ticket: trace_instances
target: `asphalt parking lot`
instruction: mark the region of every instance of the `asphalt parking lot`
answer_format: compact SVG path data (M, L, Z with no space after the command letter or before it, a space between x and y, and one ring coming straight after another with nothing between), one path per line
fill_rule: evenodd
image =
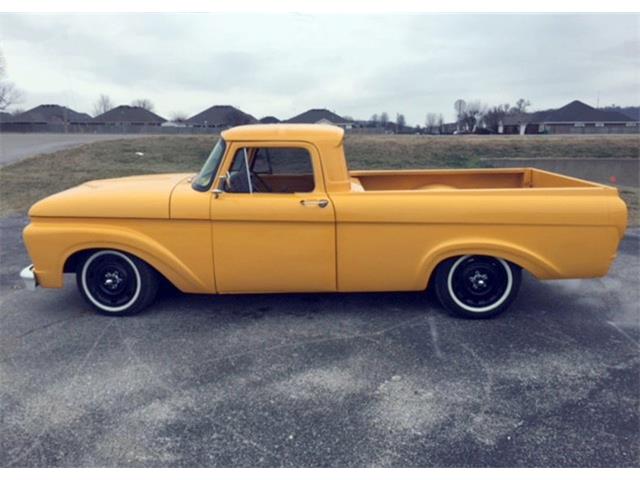
M519 298L506 315L494 321L463 321L450 318L426 295L418 293L329 295L195 296L167 293L153 308L134 318L110 319L93 314L80 299L71 276L63 290L24 291L15 278L21 266L29 263L19 238L24 217L0 219L1 317L0 466L640 466L640 343L640 236L637 229L628 233L610 275L602 279L542 283L525 276Z

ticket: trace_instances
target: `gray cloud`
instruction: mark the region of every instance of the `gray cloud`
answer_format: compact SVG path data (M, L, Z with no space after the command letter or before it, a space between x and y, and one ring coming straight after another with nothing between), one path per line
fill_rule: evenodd
M403 112L411 123L423 122L425 112L441 112L451 119L453 102L458 98L479 99L486 103L513 102L520 97L529 98L536 108L550 108L578 98L593 103L599 94L603 103L640 104L640 38L637 14L593 15L545 14L518 15L464 14L358 16L166 14L44 15L0 14L0 46L6 56L11 79L26 91L30 106L46 97L53 103L66 103L76 109L88 111L99 93L108 93L120 104L141 96L151 98L163 115L177 110L196 113L214 103L232 103L258 116L270 114L285 118L311 107L328 107L344 115L366 118L377 111Z

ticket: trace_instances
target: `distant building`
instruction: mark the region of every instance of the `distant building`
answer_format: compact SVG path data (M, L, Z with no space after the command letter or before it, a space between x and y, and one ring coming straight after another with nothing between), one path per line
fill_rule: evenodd
M346 129L351 129L353 126L353 121L344 118L326 109L311 109L287 120L286 123L297 123L320 124L327 124L339 126Z
M639 133L639 122L622 113L615 111L596 109L580 101L576 100L560 108L530 113L523 113L508 115L504 118L499 126L498 132L506 134L536 134L540 133L559 134L569 134L622 133Z
M148 110L141 107L125 105L121 105L95 117L91 123L99 125L128 127L129 126L136 126L140 127L149 126L161 126L166 120L166 119Z
M601 108L601 109L605 111L615 111L623 114L631 118L636 121L640 122L640 106L621 107L617 106L610 106Z
M187 126L184 122L178 121L167 121L161 124L162 127L181 128L186 128Z
M277 117L273 116L265 116L259 120L259 123L264 124L272 124L281 123L281 122Z
M253 116L244 112L239 109L229 105L215 105L193 116L185 121L186 124L197 127L210 127L223 129L235 126L256 123L258 122Z
M92 117L85 113L81 113L60 105L50 104L43 104L14 116L9 119L10 123L17 124L44 125L85 124L91 121Z
M452 122L450 123L443 123L441 127L440 128L440 132L443 134L452 134L457 131L459 130L459 126L457 122Z
M84 131L92 118L87 114L78 112L63 106L51 104L43 104L24 112L15 115L11 115L7 113L1 113L0 123L2 131L27 133L34 132L56 132L60 133L80 131Z

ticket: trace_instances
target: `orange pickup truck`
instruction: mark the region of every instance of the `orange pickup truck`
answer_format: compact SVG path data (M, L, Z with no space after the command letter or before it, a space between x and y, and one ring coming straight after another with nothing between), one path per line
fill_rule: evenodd
M348 171L343 149L343 130L329 125L254 125L225 130L198 174L164 174L88 182L39 201L29 210L30 221L23 234L33 264L20 273L28 287L61 288L64 273L75 273L81 294L96 310L109 315L135 314L154 300L160 276L184 292L203 294L301 292L421 291L432 285L445 308L458 317L487 319L505 310L517 294L523 268L539 279L599 277L607 273L626 229L627 209L615 188L530 168L455 170Z

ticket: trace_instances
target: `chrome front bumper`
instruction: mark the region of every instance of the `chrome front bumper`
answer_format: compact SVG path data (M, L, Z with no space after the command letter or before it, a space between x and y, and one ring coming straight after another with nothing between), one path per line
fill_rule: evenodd
M29 265L20 272L20 276L24 283L26 289L30 291L35 291L38 284L37 279L35 275L33 265Z

